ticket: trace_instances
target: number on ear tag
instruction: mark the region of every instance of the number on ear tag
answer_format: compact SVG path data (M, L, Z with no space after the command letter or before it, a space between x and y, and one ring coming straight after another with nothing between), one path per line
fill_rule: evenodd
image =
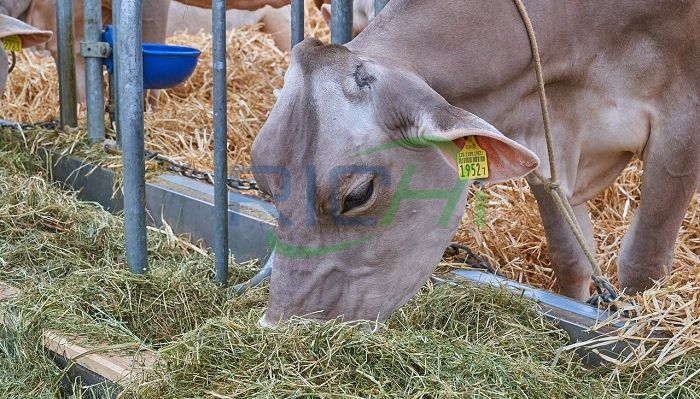
M489 174L487 154L477 143L474 136L467 136L463 149L457 154L457 165L459 177L462 180L472 180L488 178Z

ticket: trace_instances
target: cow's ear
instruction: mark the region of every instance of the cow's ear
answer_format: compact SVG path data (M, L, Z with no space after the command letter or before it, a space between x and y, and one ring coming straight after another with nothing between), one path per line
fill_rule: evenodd
M323 4L320 8L322 15L323 18L329 27L331 24L332 15L331 10L331 4Z
M468 178L495 183L525 176L539 166L539 158L534 153L522 145L508 138L484 120L464 110L450 105L443 99L444 103L428 111L420 118L424 128L419 130L422 142L436 145L455 170ZM488 169L487 173L483 171L484 166ZM460 156L459 152L465 150Z

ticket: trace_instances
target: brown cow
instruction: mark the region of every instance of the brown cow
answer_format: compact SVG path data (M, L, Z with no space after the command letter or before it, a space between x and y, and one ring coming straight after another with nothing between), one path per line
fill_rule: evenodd
M411 297L429 278L461 220L470 180L493 182L524 175L534 169L548 177L547 153L529 39L513 0L472 1L391 0L371 24L346 46L326 45L309 38L295 48L277 103L254 142L251 158L260 189L272 194L280 214L268 307L263 322L274 323L296 315L325 320L343 316L345 320L382 320ZM592 248L594 240L586 202L611 185L634 155L645 162L640 204L621 245L617 266L620 286L636 293L668 275L672 264L676 238L689 204L700 183L700 1L608 0L570 1L526 1L539 42L548 93L560 183ZM589 297L591 268L564 220L542 185L533 180L530 186L537 199L547 237L549 253L562 294L580 299ZM465 173L468 180L459 180L457 169Z
M0 98L2 96L8 76L9 65L8 60L8 56L4 48L5 42L10 38L18 38L20 42L15 44L22 48L29 48L40 44L50 39L53 34L49 31L43 31L7 15L2 13L10 10L4 9L0 11Z

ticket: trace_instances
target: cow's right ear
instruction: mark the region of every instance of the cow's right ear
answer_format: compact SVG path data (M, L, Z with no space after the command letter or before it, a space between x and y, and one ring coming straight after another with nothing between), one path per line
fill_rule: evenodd
M427 110L427 114L420 118L421 122L424 126L419 130L420 142L437 146L449 164L459 173L473 180L480 180L492 183L497 183L525 176L539 166L539 158L531 151L522 145L504 135L491 125L482 119L462 109L452 106L440 97L444 103L440 102L437 107ZM462 150L466 151L460 154Z
M411 72L393 69L379 74L378 81L385 81L380 90L375 90L382 117L381 123L385 126L391 126L401 139L418 147L437 147L446 160L461 176L474 180L496 183L525 176L539 166L539 157L522 145L504 135L489 123L465 110L451 105L447 100ZM474 165L473 160L485 158L485 162ZM476 166L480 173L473 173Z
M0 41L6 42L12 37L18 37L22 44L18 43L21 48L29 48L48 41L52 36L52 32L38 29L17 19L4 15L0 15ZM7 47L8 43L4 43Z
M463 149L461 160L463 164L474 156L487 156L488 173L469 173L470 180L481 180L491 183L496 183L524 176L540 166L537 155L522 145L504 135L489 123L465 110L452 105L413 70L398 65L384 66L381 61L363 62L364 67L375 79L371 89L374 114L377 125L386 130L393 140L417 147L437 147L446 160L462 177L466 175L458 163L458 155ZM476 152L465 153L478 145Z

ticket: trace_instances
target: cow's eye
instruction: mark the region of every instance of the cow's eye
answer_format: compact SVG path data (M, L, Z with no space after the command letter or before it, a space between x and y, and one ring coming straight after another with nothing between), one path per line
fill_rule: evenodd
M361 206L368 202L371 198L374 191L374 179L369 179L369 180L358 186L354 188L351 192L346 195L344 200L342 209L342 213L344 213Z

